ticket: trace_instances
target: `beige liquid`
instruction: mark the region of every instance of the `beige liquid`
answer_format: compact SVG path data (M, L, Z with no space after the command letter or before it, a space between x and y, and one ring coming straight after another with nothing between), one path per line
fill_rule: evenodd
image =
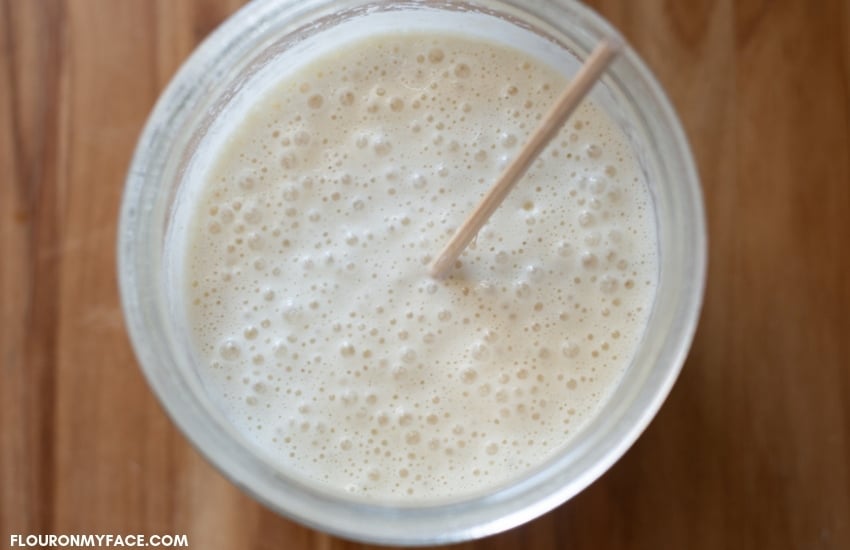
M189 317L205 383L236 427L282 469L323 486L371 499L412 501L461 496L501 485L551 457L598 411L632 359L647 321L656 286L657 246L651 200L625 137L600 108L585 102L488 223L445 282L428 278L427 264L513 156L566 82L562 75L520 51L460 35L407 32L356 40L295 69L259 98L221 146L189 211L184 272Z

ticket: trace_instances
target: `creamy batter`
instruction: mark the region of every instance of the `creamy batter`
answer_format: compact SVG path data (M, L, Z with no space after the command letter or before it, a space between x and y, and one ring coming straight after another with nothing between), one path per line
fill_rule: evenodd
M189 319L202 376L234 425L281 468L323 486L377 500L414 502L465 495L502 485L553 456L599 409L633 358L653 303L657 275L657 245L651 199L624 134L598 106L585 102L460 258L460 263L443 282L430 279L426 267L523 143L567 81L560 73L517 50L455 34L405 32L362 38L304 64L257 98L247 115L224 140L189 211L183 274Z

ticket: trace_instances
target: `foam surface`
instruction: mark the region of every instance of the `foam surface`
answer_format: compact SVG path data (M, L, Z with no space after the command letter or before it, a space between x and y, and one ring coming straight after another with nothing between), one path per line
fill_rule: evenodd
M562 76L519 51L454 35L408 33L361 39L286 76L256 104L218 152L189 215L184 277L189 316L206 383L235 425L284 468L326 486L370 498L414 501L463 495L504 483L551 457L599 409L635 353L653 301L657 274L656 240L650 196L623 134L598 107L585 103L483 229L446 281L436 282L427 276L427 265L522 144L566 83Z

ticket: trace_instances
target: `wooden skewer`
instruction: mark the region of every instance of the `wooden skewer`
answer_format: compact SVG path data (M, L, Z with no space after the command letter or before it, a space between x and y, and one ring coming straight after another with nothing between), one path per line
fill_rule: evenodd
M451 239L429 266L429 271L432 277L437 278L443 277L511 190L546 146L556 135L568 118L604 72L622 48L621 42L612 39L604 39L593 51L572 81L550 109L539 126L496 182L453 235Z

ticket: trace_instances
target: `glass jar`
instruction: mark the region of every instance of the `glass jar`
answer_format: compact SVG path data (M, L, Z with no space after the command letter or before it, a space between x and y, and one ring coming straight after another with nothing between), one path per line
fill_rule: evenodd
M618 36L615 30L589 9L571 0L442 0L432 1L340 0L253 0L211 35L185 63L159 99L142 134L128 174L119 227L119 274L123 307L134 348L149 383L175 423L202 454L238 486L269 507L304 524L348 538L377 543L403 545L442 544L487 536L527 522L563 503L603 474L632 444L654 416L673 385L686 356L696 326L703 292L706 263L706 234L698 178L684 133L664 92L633 50L626 48L591 94L625 131L638 158L654 202L659 254L657 293L646 331L637 353L618 386L593 419L555 457L510 484L479 495L442 502L417 505L381 504L330 492L280 470L261 456L233 426L206 393L196 365L168 244L173 237L177 201L187 199L186 182L191 181L201 150L221 136L217 121L244 102L294 56L309 55L313 49L330 46L342 30L373 32L382 25L421 28L436 14L450 13L464 33L510 42L536 44L534 53L572 74L602 37Z

